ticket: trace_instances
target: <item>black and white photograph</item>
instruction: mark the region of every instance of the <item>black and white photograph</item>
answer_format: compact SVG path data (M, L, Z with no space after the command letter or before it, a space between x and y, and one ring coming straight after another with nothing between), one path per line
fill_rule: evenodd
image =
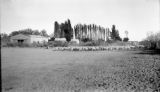
M1 91L4 92L160 92L160 0L0 0L0 23L1 67Z

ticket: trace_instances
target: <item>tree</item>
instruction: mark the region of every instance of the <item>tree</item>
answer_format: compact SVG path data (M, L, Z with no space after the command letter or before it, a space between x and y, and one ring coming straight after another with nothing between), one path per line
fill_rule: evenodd
M60 30L59 30L61 25L59 25L57 21L55 21L54 26L54 35L55 39L57 36L59 38L61 34L59 33L61 33Z
M33 33L33 30L29 28L25 29L19 30L19 34L30 35Z
M68 19L68 26L69 34L71 37L72 39L73 35L73 29L71 25L70 19Z
M69 19L66 21L65 22L65 23L62 27L63 32L64 30L66 41L69 41L67 42L71 41L71 39L73 35L73 28L71 27L71 23Z
M16 31L11 32L10 36L19 35L17 34L30 35L40 35L41 33L37 30L33 30L29 28L25 29L23 29Z
M115 40L116 34L116 32L115 25L112 25L112 30L111 37L114 41Z
M120 31L116 30L116 26L114 25L112 25L112 27L111 38L115 41L119 40L120 42L122 40L120 36L119 37L119 32Z
M4 33L0 33L0 37L1 35L0 40L1 40L0 42L1 46L3 44L9 43L10 42L10 38L8 34Z
M41 33L37 30L36 29L33 33L33 35L40 35Z
M41 35L42 36L48 37L49 36L44 28L43 31L42 29L40 33Z
M122 41L122 39L119 35L119 32L120 31L116 30L116 35L115 39L119 41Z
M148 48L152 49L156 49L157 47L157 43L160 42L160 32L156 33L150 32L147 34L147 36L146 40L150 43L150 47Z
M0 33L1 39L1 40L6 39L10 38L9 37L9 35L5 33Z
M14 36L20 34L19 31L15 31L11 32L10 36Z

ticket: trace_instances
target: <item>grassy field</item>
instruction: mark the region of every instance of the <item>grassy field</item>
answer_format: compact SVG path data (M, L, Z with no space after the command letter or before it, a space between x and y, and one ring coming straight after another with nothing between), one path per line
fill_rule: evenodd
M52 49L28 48L2 48L1 53L2 87L2 92L152 92L152 91L156 92L160 92L160 55L156 53L147 53L139 51L81 51L77 52L67 51L52 51Z

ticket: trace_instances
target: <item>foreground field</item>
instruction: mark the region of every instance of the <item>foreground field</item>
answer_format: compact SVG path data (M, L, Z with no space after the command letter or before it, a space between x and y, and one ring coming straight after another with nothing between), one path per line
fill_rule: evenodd
M160 58L159 54L155 54L141 53L141 51L81 51L77 52L65 51L53 51L50 49L14 48L2 48L2 62L1 60L2 68L2 91L5 92L68 92L126 92L147 92L158 91L160 88Z

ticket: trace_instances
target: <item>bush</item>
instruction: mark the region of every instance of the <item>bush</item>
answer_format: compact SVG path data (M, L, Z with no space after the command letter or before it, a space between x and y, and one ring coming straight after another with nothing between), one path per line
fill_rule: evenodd
M83 42L88 42L92 40L88 38L84 38L80 40Z
M5 42L1 42L0 45L1 43L1 47L7 47L7 43Z
M142 46L143 45L148 49L154 49L152 50L156 49L160 49L159 47L160 37L160 32L156 33L149 33L146 39L141 42Z
M13 43L10 42L8 43L4 46L9 47L30 47L30 44L24 43L25 44Z
M70 42L71 40L71 36L68 34L66 34L65 37L67 42Z
M46 42L41 43L33 42L32 44L24 43L23 44L17 43L13 43L9 42L0 46L3 47L47 47L48 45L48 43Z
M81 41L79 45L82 46L105 46L109 44L102 40L95 41L97 40L90 40L86 42ZM86 41L86 40L85 39L85 41Z
M64 41L50 41L49 44L50 47L67 47L68 46L68 42Z
M83 46L97 46L98 44L97 43L93 41L88 41L90 42L86 42L81 45Z
M53 37L48 40L49 41L54 41L56 39Z
M48 42L39 43L37 42L33 42L31 45L30 43L30 47L47 47L48 46Z
M123 39L123 42L128 42L129 40L129 38L127 37Z
M79 46L79 44L75 41L70 41L68 44L68 46Z
M109 45L114 46L125 46L129 44L127 43L126 43L119 41L111 41L109 44Z

